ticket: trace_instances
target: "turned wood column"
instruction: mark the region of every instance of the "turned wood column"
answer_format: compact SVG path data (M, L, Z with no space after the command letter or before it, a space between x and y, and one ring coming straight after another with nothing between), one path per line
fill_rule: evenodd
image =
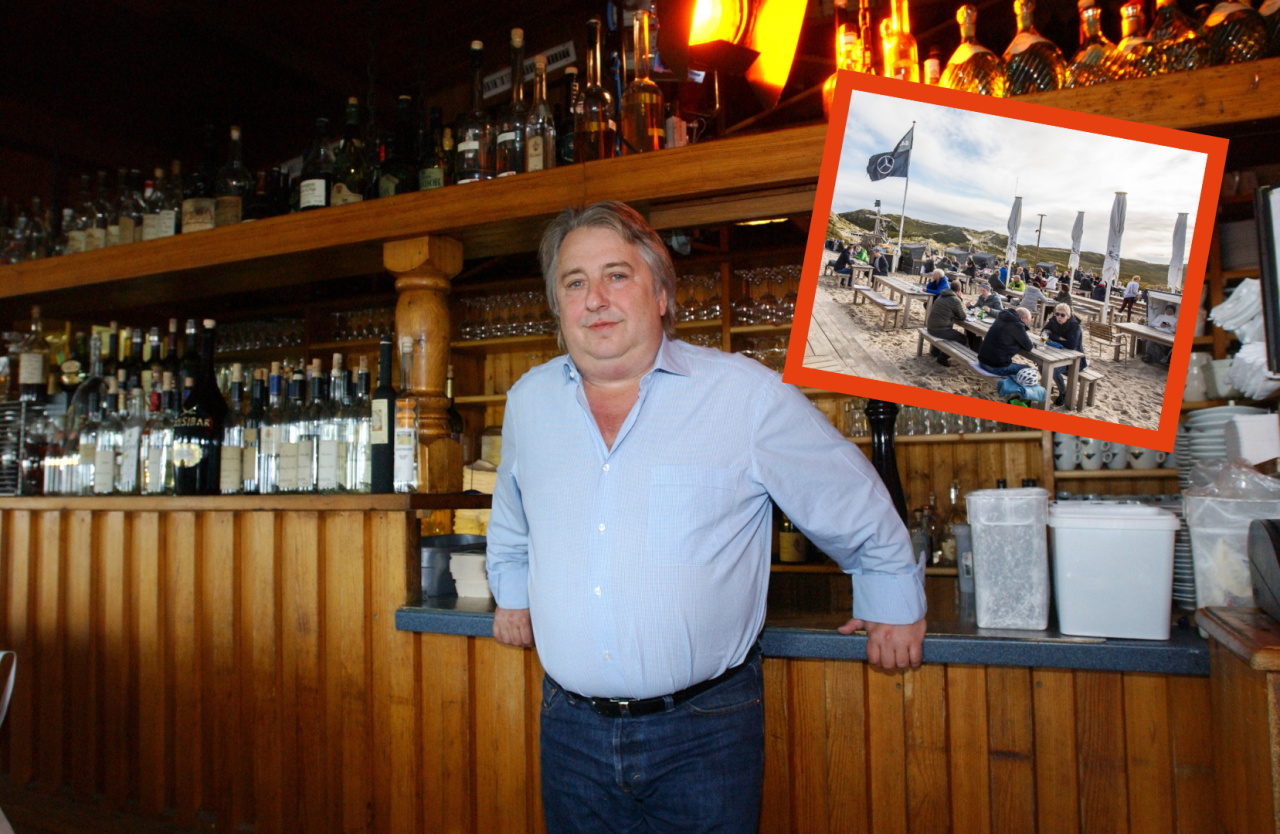
M397 304L396 311L397 355L400 351L399 340L410 336L414 343L409 388L419 401L419 465L421 492L459 492L462 488L462 461L460 444L450 438L447 423L446 373L450 358L450 328L448 300L452 279L462 268L462 245L448 237L429 236L383 244L384 267L396 276Z

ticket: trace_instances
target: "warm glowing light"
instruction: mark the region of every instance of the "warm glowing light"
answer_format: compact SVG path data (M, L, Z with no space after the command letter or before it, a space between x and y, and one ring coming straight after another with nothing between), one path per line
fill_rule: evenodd
M747 72L748 81L780 91L788 79L798 40L807 0L765 0L758 9L752 30L753 42L747 45L759 52L760 56Z
M740 226L751 226L784 223L789 219L785 217L780 217L778 218L765 219L749 221L742 221L734 224Z
M742 21L742 6L738 0L697 0L689 41L689 46L720 40L735 42L739 35Z

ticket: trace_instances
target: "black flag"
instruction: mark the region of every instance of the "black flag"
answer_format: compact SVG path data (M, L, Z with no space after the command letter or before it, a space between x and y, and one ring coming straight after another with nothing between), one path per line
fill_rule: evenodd
M902 138L893 151L874 155L869 160L867 167L867 173L872 181L876 181L890 177L908 177L910 152L912 148L914 125L903 138Z

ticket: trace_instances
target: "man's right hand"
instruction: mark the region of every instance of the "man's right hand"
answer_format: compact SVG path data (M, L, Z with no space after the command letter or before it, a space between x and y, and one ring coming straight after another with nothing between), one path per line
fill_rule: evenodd
M501 644L521 648L534 646L534 640L529 609L506 609L499 607L495 610L493 636Z

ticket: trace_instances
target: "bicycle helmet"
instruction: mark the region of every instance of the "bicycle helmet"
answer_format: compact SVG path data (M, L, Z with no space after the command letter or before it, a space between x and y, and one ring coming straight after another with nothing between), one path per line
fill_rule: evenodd
M1024 368L1015 374L1015 381L1024 388L1039 385L1039 375L1038 371L1032 368Z

